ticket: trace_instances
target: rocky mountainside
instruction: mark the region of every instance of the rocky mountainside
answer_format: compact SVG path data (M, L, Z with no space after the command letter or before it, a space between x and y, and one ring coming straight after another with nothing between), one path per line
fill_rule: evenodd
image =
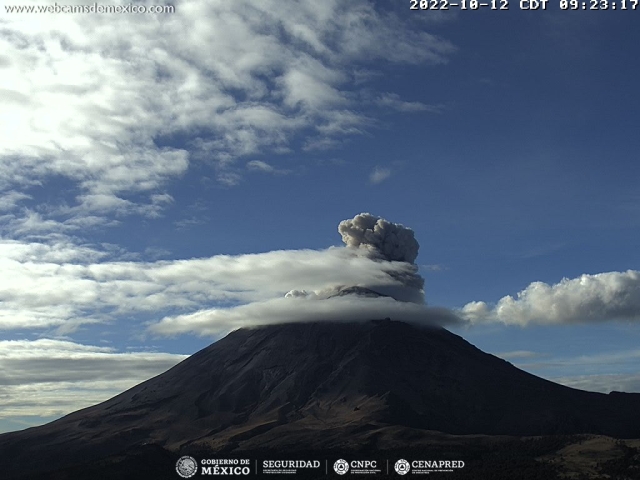
M388 320L359 323L327 323L287 324L237 330L167 371L103 403L76 412L44 426L0 435L0 471L10 479L26 472L65 467L140 448L159 447L168 452L187 452L194 449L215 452L343 448L358 448L366 437L369 450L415 440L417 433L436 431L459 435L539 435L591 433L623 438L640 438L640 394L613 393L608 395L575 390L535 377L494 356L484 353L458 336L442 328L421 327Z

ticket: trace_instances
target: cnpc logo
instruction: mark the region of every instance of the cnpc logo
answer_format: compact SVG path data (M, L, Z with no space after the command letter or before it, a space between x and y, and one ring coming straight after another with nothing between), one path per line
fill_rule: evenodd
M350 463L343 459L340 459L335 462L333 467L335 472L340 475L347 474L351 468L352 473L373 473L369 471L377 468L377 460L352 460Z
M337 474L342 475L346 474L349 470L349 465L347 461L343 459L338 459L334 464L334 470Z

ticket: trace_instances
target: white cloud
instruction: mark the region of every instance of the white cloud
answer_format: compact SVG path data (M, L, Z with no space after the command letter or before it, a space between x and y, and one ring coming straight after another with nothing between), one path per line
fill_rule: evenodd
M5 211L9 211L15 209L22 200L30 199L31 196L19 192L13 191L2 193L0 191L0 212Z
M149 330L155 334L169 336L187 333L193 333L205 336L216 336L240 327L296 322L323 321L363 321L387 318L429 325L443 325L459 323L459 319L449 310L429 307L419 304L397 301L388 297L367 298L350 295L342 297L334 297L326 299L310 299L298 296L274 299L228 308L205 309L191 314L164 317L160 322L150 325Z
M257 170L265 172L270 173L274 171L274 167L263 161L258 160L254 160L247 163L247 167L252 170Z
M3 106L0 119L0 189L10 192L0 203L11 209L26 193L19 191L60 176L72 181L77 191L76 204L65 210L61 200L58 210L27 212L22 223L33 223L34 215L51 214L51 218L35 219L40 227L59 216L55 232L70 216L83 217L111 213L157 215L163 204L153 203L152 196L188 169L190 161L200 157L215 161L218 179L227 186L239 183L240 173L232 168L237 157L267 152L286 152L293 137L301 133L309 137L305 149L336 144L341 136L361 133L369 123L351 94L356 73L374 62L416 64L445 62L454 49L450 43L416 28L391 12L376 10L373 2L301 1L294 5L274 0L260 1L186 0L175 2L176 13L157 16L119 15L116 22L111 15L57 15L54 23L46 16L12 14L3 16L0 46L3 56L0 90ZM175 134L186 137L185 147L164 147ZM147 192L147 208L136 208L130 203L145 204L135 195ZM28 231L29 225L14 230L15 235Z
M640 392L640 374L638 370L638 359L640 359L640 349L593 353L588 355L566 356L553 356L548 353L525 351L517 351L498 354L499 357L515 362L517 367L552 381L575 388L591 391L606 393L613 391L634 392Z
M60 240L53 244L46 244L33 242L31 243L9 240L0 240L0 261L32 262L55 263L59 264L75 262L94 262L108 255L106 252L98 251L90 247L77 245L65 240L65 241Z
M321 150L329 150L337 148L343 145L345 141L338 140L333 138L321 137L317 137L313 138L310 138L306 140L303 146L303 150L308 151Z
M563 368L569 367L571 368L588 366L592 371L597 368L602 373L610 373L606 370L613 368L619 369L621 366L630 365L637 366L637 360L640 359L640 349L612 352L608 352L565 358L551 358L538 361L531 363L523 363L519 365L523 368L532 369Z
M375 167L369 176L370 183L375 184L379 184L389 178L391 174L391 170L387 168Z
M410 102L402 100L398 94L390 93L383 93L376 100L377 104L382 107L387 108L406 113L427 111L433 113L438 113L442 112L443 108L442 106L429 105L421 102Z
M163 372L185 359L186 355L146 352L119 353L110 348L79 344L74 342L48 339L0 341L0 418L9 418L17 416L60 416L105 400L139 383Z
M529 358L533 358L545 355L537 352L522 350L517 350L519 351L514 351L499 353L495 355L506 360L516 359Z
M640 374L602 374L600 375L586 375L551 378L554 382L578 389L603 393L609 393L613 391L632 393L640 393Z
M279 169L274 167L266 162L259 160L252 160L247 163L247 168L250 170L264 173L284 175L290 173L290 171L285 169Z
M532 283L514 297L505 295L494 307L484 302L469 302L460 311L461 316L471 322L499 322L510 325L545 324L571 324L603 322L617 320L640 321L640 272L633 270L622 272L610 272L591 275L585 274L577 278L571 279L564 278L559 283L551 285L541 282Z
M12 215L6 216L2 219L5 224L1 228L14 236L23 237L36 237L54 232L60 233L74 229L77 227L70 226L65 223L52 219L43 218L43 215L30 209L24 209L21 216Z
M149 262L121 261L108 261L109 253L88 247L78 247L62 242L49 245L0 240L0 269L4 274L0 277L0 329L16 329L57 327L59 332L70 332L85 323L114 322L124 317L133 322L136 314L156 312L163 315L199 311L204 308L225 307L282 297L293 288L320 291L342 285L376 285L383 289L404 289L403 279L415 277L415 266L404 262L375 261L367 257L366 252L351 248L335 247L324 250L275 251L260 254Z

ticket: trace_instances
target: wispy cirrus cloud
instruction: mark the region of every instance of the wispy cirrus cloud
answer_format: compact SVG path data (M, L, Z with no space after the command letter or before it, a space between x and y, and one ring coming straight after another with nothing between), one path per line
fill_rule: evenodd
M539 357L546 355L542 353L525 350L518 350L514 351L504 352L496 354L499 357L507 360L518 359L527 359Z
M10 192L0 193L0 212L14 210L19 205L21 201L26 200L31 198L31 196L17 191L8 191Z
M375 167L372 171L369 176L369 183L376 185L381 183L388 179L391 175L391 171L389 168Z
M375 103L380 106L386 108L405 113L422 112L441 113L445 107L441 105L430 105L416 101L410 101L402 100L398 94L388 92L383 94L382 94L376 98Z
M247 168L251 171L264 173L276 175L285 175L291 173L291 171L287 169L283 169L277 168L273 166L266 162L259 160L252 160L247 163Z

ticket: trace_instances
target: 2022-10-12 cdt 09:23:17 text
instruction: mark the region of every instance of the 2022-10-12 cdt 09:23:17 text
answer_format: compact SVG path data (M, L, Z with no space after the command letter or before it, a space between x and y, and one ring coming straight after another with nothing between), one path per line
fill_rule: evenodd
M459 0L455 1L445 0L410 0L409 10L450 10L454 9L467 10L509 10L510 6L509 0L491 0L487 1L475 0ZM624 11L629 10L633 11L637 10L640 0L559 0L558 5L560 10L568 11L587 10L615 10ZM548 10L550 0L519 0L517 4L520 10Z

